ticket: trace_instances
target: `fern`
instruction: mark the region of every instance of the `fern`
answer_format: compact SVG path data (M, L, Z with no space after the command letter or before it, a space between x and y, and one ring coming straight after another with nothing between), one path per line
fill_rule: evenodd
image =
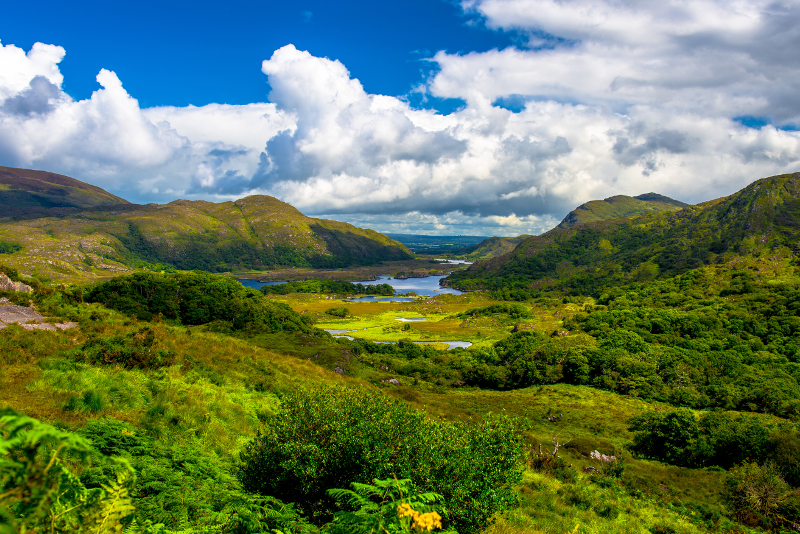
M426 514L435 512L433 504L442 500L442 496L434 492L414 493L410 479L393 479L382 480L374 479L373 484L351 483L352 490L338 488L328 490L327 494L339 502L355 510L339 512L335 515L333 523L328 525L328 530L333 534L409 534L416 531L414 526L416 519L402 514L400 509L411 510L418 514Z
M116 481L102 486L106 496L101 500L99 510L96 512L94 524L96 528L94 530L95 534L106 534L122 532L122 520L129 515L133 513L135 509L124 485L126 479L124 475L119 474Z

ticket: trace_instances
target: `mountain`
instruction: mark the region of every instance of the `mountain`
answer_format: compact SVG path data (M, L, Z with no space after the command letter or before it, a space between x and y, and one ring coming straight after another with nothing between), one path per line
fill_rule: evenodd
M492 258L511 252L519 243L532 236L523 234L519 236L502 238L500 237L491 237L477 244L455 250L453 254L466 257L468 259L472 260Z
M51 210L38 217L27 215L19 220L11 217L0 218L0 263L46 280L83 281L116 275L138 268L156 268L199 269L213 271L259 270L279 266L318 267L342 267L354 264L371 264L384 260L410 259L414 255L403 245L377 232L341 222L307 217L290 205L270 196L251 196L232 202L215 203L204 201L178 200L165 205L135 205L64 176L65 198L73 198L72 190L89 192L114 205L103 205L67 211ZM55 185L48 194L54 199Z
M485 236L446 236L386 233L387 236L403 244L416 253L425 254L448 254L452 253L457 249L477 244L488 238Z
M0 166L0 204L4 210L4 215L19 214L32 211L39 212L51 208L82 208L128 204L129 202L102 189L67 176L49 172Z
M658 213L666 211L674 211L684 208L687 204L656 193L649 193L633 197L618 195L601 200L587 202L569 213L557 227L562 228L568 228L580 224L624 217L631 217L651 213Z
M450 285L466 289L485 288L519 291L519 298L543 288L557 288L571 293L594 294L608 286L672 276L703 265L735 261L741 257L771 256L777 260L796 261L800 252L800 172L761 179L731 196L672 211L665 211L632 217L593 221L565 227L559 226L544 234L528 238L507 254L474 264L468 269L454 273L446 280Z

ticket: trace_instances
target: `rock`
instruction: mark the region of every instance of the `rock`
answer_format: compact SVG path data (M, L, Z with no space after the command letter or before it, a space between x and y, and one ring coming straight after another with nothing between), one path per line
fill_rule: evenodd
M345 370L340 367L336 366L333 370L334 372L341 375L345 375Z
M617 460L616 456L610 456L603 454L596 450L595 450L590 453L590 458L600 460L604 462L612 462Z
M382 383L386 383L391 384L396 386L400 386L402 385L400 381L394 378L390 378L392 379L381 379L380 382Z
M583 471L586 473L591 474L595 474L599 473L599 470L592 466L586 466Z
M25 292L29 293L33 291L32 287L22 283L13 281L4 273L0 273L0 290L20 292Z

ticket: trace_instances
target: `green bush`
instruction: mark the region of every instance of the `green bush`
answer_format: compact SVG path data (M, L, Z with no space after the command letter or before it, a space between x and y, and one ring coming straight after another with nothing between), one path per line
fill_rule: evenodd
M335 308L326 309L325 314L333 316L342 318L347 317L350 313L349 309L345 307L339 307Z
M3 241L0 241L0 254L12 254L22 249L22 246L16 243L12 243Z
M170 365L174 362L175 354L171 350L157 348L155 331L149 325L132 334L90 338L83 345L69 352L76 361L97 364L121 365L127 368L154 369Z
M216 322L226 322L235 330L251 330L261 332L308 332L312 330L309 320L301 316L284 303L276 303L264 298L260 292L246 287L230 277L195 271L194 272L161 274L144 272L116 278L91 287L85 296L87 302L95 302L129 315L148 321L158 316L188 325L198 325Z
M520 480L523 446L516 424L505 418L495 418L475 426L435 420L411 408L402 401L393 401L376 392L352 388L321 387L311 390L300 390L284 394L280 412L269 418L257 438L247 445L241 456L240 478L246 490L297 503L317 524L329 520L338 508L326 490L392 477L411 479L417 490L442 494L448 507L445 522L463 534L478 532L487 526L493 514L514 504L517 499L513 486Z
M798 491L792 489L784 480L781 474L774 464L768 463L762 465L752 462L747 462L731 470L725 480L723 497L734 512L740 522L753 526L776 529L782 526L789 526L788 522L797 520Z
M270 294L287 295L293 293L312 293L366 295L381 295L390 296L395 295L395 289L389 284L366 285L358 283L354 283L343 281L319 280L311 280L309 281L289 282L281 284L261 286L260 291L265 294Z

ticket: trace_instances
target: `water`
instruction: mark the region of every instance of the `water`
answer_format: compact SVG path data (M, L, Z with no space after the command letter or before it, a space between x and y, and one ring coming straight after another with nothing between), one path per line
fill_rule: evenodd
M472 344L471 342L461 341L434 341L437 343L448 343L448 350L456 348L461 348L468 349Z
M457 265L462 264L467 265L471 265L474 263L463 260L455 260L441 259L437 259L435 260L443 264Z
M423 321L428 321L431 319L425 318L411 318L399 317L394 320L404 322Z
M358 281L352 282L368 286L368 285L387 284L391 285L398 294L413 292L422 296L434 296L440 294L461 294L462 292L456 289L439 287L439 281L445 276L432 276L423 278L410 278L405 280L388 277L381 277L377 280L371 281ZM415 300L411 298L406 299L395 297L370 297L353 298L352 302L370 302L374 301L385 302L407 302ZM285 283L284 281L258 282L260 281L246 279L240 279L239 282L248 287L259 289L266 285L277 285Z
M285 281L278 281L260 282L256 280L248 279L239 279L237 280L246 287L252 288L257 290L264 286L279 285L285 283Z
M363 281L353 282L365 285L390 284L398 294L410 292L414 292L419 295L426 296L433 296L441 294L453 294L457 295L463 293L457 289L440 287L439 282L446 276L431 276L423 278L397 279L390 277L382 277L378 280L372 281Z
M346 302L412 302L417 299L414 297L383 297L365 296L347 300Z

